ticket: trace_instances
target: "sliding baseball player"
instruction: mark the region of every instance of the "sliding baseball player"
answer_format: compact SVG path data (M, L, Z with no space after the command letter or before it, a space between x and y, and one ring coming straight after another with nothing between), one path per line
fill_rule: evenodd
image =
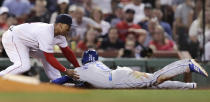
M3 45L8 56L10 60L13 64L4 70L0 72L0 76L2 76L8 74L19 74L28 71L30 68L30 56L34 57L41 61L44 67L44 69L49 79L53 80L57 78L61 77L61 75L59 71L63 72L69 76L77 78L78 77L74 72L74 70L71 70L66 68L59 63L54 56L54 51L53 49L54 45L58 45L62 51L62 52L67 59L75 66L73 67L79 67L78 61L77 61L75 56L71 49L68 46L68 42L67 44L66 38L71 29L70 29L72 25L72 17L66 14L62 14L57 16L55 24L40 23L26 23L15 26L11 26L8 31L7 31L3 34L2 41Z
M89 51L85 51L82 58L82 62L83 66L76 68L75 71L80 77L79 81L81 81L86 82L90 84L95 88L171 88L175 89L180 88L178 89L191 88L196 88L198 84L194 83L186 83L178 81L166 81L180 74L191 72L195 72L200 74L206 77L208 77L207 73L195 60L191 59L180 60L172 63L166 66L162 69L152 74L151 73L147 73L135 71L128 67L117 67L117 69L113 70L108 67L104 64L102 62L98 61L98 55L96 51L94 50L87 50ZM62 77L52 81L52 83L58 84L62 84L69 81L69 80L73 80L68 76L64 76Z

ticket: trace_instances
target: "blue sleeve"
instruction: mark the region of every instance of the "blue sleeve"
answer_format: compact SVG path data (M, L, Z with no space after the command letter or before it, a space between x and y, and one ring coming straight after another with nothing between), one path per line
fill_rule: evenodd
M51 81L51 83L57 84L60 85L64 84L68 82L73 82L73 78L68 76L63 76L61 77Z
M63 76L61 77L51 81L51 83L59 85L62 85L66 83L74 83L76 87L85 87L85 84L84 83L86 82L74 80L72 77L67 76Z

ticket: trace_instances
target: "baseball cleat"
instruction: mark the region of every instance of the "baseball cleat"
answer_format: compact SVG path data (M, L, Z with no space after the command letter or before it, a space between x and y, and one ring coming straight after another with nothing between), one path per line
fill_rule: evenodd
M208 77L208 75L204 68L203 68L193 59L191 59L190 62L189 67L191 72L195 72L200 74L206 77Z

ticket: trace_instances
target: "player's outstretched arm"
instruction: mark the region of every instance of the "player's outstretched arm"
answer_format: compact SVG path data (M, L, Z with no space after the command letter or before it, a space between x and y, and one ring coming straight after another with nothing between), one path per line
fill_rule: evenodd
M80 66L77 60L75 55L71 49L67 46L67 47L64 48L60 47L61 50L64 55L68 60L70 62L74 65L75 69L76 67L80 67Z
M58 62L56 58L55 58L53 53L50 53L44 52L44 54L46 58L46 59L52 66L60 71L65 73L67 75L72 77L76 79L80 78L79 77L74 71L75 70L68 69L66 68Z
M72 77L67 76L63 76L61 77L51 81L51 83L57 84L59 85L66 84L64 83L71 81L69 82L73 82L73 81Z

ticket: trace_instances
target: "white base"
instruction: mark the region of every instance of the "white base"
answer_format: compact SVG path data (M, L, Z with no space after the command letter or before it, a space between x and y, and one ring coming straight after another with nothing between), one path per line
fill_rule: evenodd
M36 85L40 84L40 80L36 78L26 76L20 75L6 75L1 78L6 80L18 82L28 84Z

